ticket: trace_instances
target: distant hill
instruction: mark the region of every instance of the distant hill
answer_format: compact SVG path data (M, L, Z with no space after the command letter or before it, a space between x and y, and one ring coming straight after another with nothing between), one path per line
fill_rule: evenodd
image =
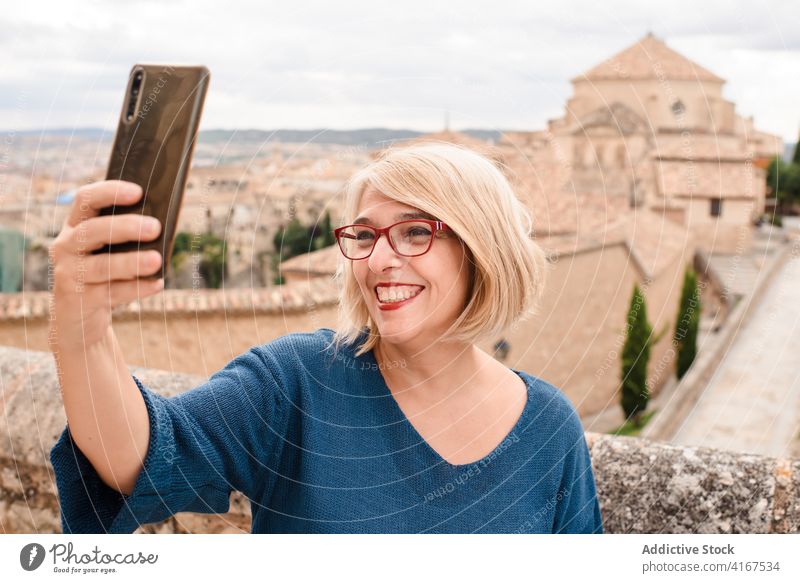
M201 130L199 139L200 143L209 144L225 143L258 145L267 142L290 143L309 143L351 145L362 145L368 148L378 148L383 147L394 141L411 139L430 133L404 129L370 128L347 130L338 130L321 128L312 130L279 129L275 130L243 129L219 129ZM0 131L0 140L10 137L73 137L91 140L109 142L113 139L113 133L104 131L99 128L54 128L43 133L39 130ZM500 130L466 129L457 131L478 139L499 141L504 132ZM783 158L788 162L792 159L796 144L786 142L784 146Z
M296 130L288 129L266 130L251 129L235 130L223 129L201 130L199 140L203 143L231 142L236 143L257 143L272 142L295 143L317 143L351 145L366 145L370 147L377 147L393 141L411 139L428 133L402 129L371 128L348 130L321 129L311 130ZM98 128L55 128L42 133L38 130L28 130L13 132L14 136L50 136L67 137L71 136L100 141L110 141L114 134ZM502 135L502 131L475 129L459 130L475 138L486 140L492 139L497 140ZM9 132L0 132L1 137L13 135Z
M46 137L52 136L57 137L67 137L71 136L92 139L104 139L111 140L113 135L98 128L54 128L43 132L39 130L0 131L0 137L9 137L13 136L20 137L35 137L39 136Z
M227 141L232 138L239 143L255 142L260 143L272 141L277 142L304 143L319 143L349 145L366 144L370 146L379 146L398 140L407 140L421 136L428 133L402 129L374 128L364 128L366 129L344 130L320 129L316 130L292 130L288 129L270 130L211 130L201 131L200 139L208 144L217 141ZM473 137L484 140L497 139L502 135L501 131L469 129L461 132Z
M354 130L338 130L326 129L304 130L281 129L275 130L228 130L222 129L201 131L200 140L207 143L221 142L254 143L274 142L338 144L345 145L369 144L370 146L392 141L412 138L422 134L411 130L376 128Z

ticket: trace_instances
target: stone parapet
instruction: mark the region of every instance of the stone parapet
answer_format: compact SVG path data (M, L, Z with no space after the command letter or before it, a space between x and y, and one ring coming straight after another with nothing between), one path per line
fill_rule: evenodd
M647 439L587 433L606 533L800 533L800 460L778 459L699 447L679 447ZM52 354L0 346L0 432L4 437L0 442L0 533L48 533L61 532L55 478L49 462L49 451L64 428L66 420ZM205 533L250 532L250 503L239 493L232 494L230 511L223 515L180 513L159 524L141 526L136 532L161 533ZM131 366L131 372L157 393L168 396L197 387L204 379L199 377Z

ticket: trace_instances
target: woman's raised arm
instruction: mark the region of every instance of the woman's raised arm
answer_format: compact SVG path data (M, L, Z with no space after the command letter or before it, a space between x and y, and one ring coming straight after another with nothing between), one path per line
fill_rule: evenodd
M158 219L132 214L99 216L100 209L113 204L132 204L142 197L142 188L130 182L107 180L93 183L80 188L59 234L50 247L53 280L50 320L50 347L55 357L59 381L69 427L76 444L90 461L104 482L121 493L130 493L141 470L149 439L149 425L146 407L139 390L131 377L111 325L111 311L115 306L156 293L162 289L163 282L138 278L153 273L161 266L161 255L155 250L93 255L92 251L110 243L156 239L160 230Z

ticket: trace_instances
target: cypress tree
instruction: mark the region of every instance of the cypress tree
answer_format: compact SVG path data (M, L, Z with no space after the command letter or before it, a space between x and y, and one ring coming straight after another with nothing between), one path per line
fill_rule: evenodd
M682 378L690 367L696 356L697 350L697 339L701 309L701 304L696 273L691 269L687 267L684 276L684 282L677 317L673 343L677 348L678 352L676 360L676 375L678 379Z
M646 303L637 283L634 288L627 319L628 320L626 338L622 354L622 387L621 404L627 419L631 419L635 425L639 425L641 415L646 408L649 398L649 391L647 385L647 366L650 354L652 328L647 320Z

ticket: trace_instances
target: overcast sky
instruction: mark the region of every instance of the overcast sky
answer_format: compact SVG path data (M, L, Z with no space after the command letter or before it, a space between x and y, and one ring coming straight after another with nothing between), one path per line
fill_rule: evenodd
M187 1L183 2L72 1L12 2L4 6L0 29L0 130L78 127L100 127L114 131L130 66L136 62L203 63L211 69L212 77L202 128L325 128L348 129L378 126L432 131L441 129L448 109L451 128L543 129L548 118L560 116L572 89L568 80L640 39L649 29L673 48L727 80L722 94L736 103L739 114L755 116L756 126L794 143L800 127L800 3L795 0L624 2L610 0L538 2L399 0L392 1Z

